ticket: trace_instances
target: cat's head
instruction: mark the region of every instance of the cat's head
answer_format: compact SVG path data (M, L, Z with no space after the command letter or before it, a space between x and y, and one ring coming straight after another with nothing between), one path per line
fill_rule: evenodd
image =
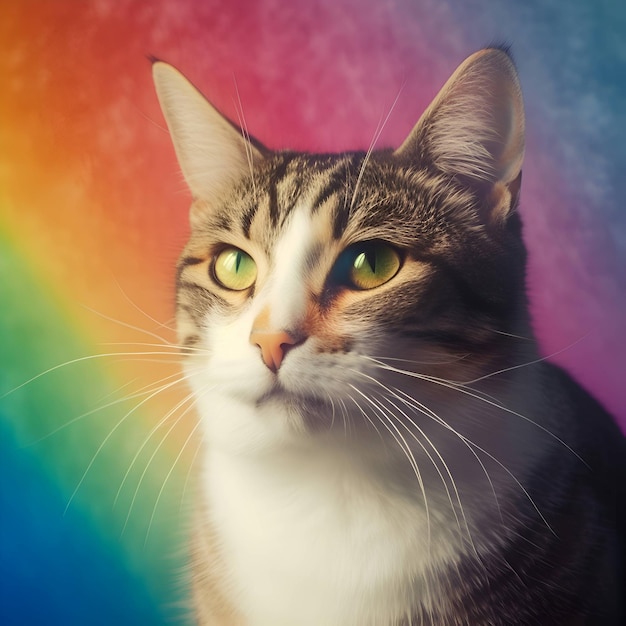
M455 72L398 150L319 155L268 151L220 115L178 71L159 61L153 68L157 90L185 180L192 192L191 236L178 265L177 302L179 337L186 355L187 370L200 404L220 416L229 402L274 415L277 432L308 430L348 418L366 428L367 414L376 410L384 389L406 390L408 382L427 386L427 376L458 380L480 376L508 364L509 336L527 327L524 288L525 255L516 208L524 147L524 114L518 78L509 56L500 49L486 49L471 56Z

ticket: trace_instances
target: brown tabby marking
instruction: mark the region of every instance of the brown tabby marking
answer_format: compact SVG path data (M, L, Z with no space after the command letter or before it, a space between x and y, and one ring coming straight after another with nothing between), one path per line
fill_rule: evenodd
M199 625L400 626L623 625L626 444L608 414L568 376L539 357L530 322L525 293L525 251L517 209L524 149L524 112L517 73L506 51L488 48L471 56L458 68L398 150L321 155L269 151L239 133L174 69L157 62L153 73L182 171L193 195L190 239L178 264L177 317L187 376L194 392L207 442L192 534L192 591ZM358 246L370 252L380 245L394 251L394 275L366 289L341 274L343 260ZM256 265L256 281L239 291L226 288L214 271L215 258L231 245L248 254Z

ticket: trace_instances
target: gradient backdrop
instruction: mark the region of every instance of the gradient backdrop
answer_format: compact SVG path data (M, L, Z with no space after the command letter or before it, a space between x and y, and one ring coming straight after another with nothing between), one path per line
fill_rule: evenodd
M512 43L525 93L529 130L522 202L526 239L530 252L529 287L535 324L545 354L569 369L626 426L626 130L626 5L620 0L509 0L178 0L0 1L0 624L178 624L185 615L183 562L185 506L191 487L187 477L197 449L186 391L179 381L176 356L166 344L171 340L173 264L186 235L187 196L152 88L148 54L177 65L234 121L242 107L249 131L269 146L322 150L367 148L380 122L400 94L378 146L398 145L457 64L471 52L492 42Z

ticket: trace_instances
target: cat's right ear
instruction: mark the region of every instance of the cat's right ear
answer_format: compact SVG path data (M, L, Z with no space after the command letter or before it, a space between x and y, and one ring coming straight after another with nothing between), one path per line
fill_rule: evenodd
M487 204L492 204L489 219L504 221L516 205L524 153L524 110L520 85L515 67L507 51L497 48L487 48L472 55L462 63L438 94L405 141L395 153L397 157L431 167L442 173L453 177L462 176L471 183L487 187Z
M263 158L261 151L242 135L241 131L217 111L195 87L175 68L163 62L158 61L153 64L153 78L160 105L169 129L181 170L195 200L212 205L236 182L252 172L255 163Z

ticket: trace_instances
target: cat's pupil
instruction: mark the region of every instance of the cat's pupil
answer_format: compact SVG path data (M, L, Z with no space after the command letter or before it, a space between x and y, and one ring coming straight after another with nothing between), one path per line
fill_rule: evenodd
M242 250L233 247L225 249L216 257L213 267L213 275L218 284L230 290L239 291L249 288L255 282L257 271L256 265L252 257Z
M385 242L377 241L369 241L349 247L342 256L347 255L350 263L346 284L352 288L363 290L376 288L392 279L400 268L400 256L394 248ZM341 266L341 256L337 266Z
M392 279L400 269L401 263L401 255L395 248L386 242L373 240L354 244L346 248L339 256L332 270L329 278L332 285L357 290L369 290L380 286Z
M357 270L362 268L367 263L369 270L372 274L376 274L376 253L372 250L368 250L361 253L355 258L354 266Z

